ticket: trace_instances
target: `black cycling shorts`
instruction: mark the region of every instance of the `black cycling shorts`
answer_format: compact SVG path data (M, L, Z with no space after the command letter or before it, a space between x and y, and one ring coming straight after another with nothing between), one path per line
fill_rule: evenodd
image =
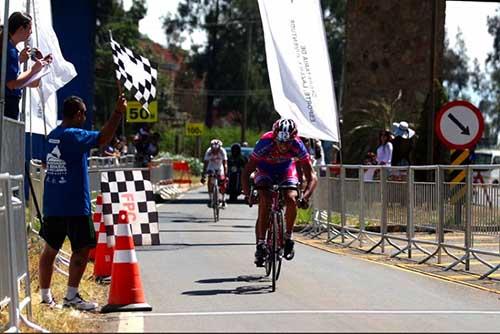
M53 216L51 217L45 217L40 230L40 235L47 243L51 247L56 250L59 250L62 246L67 235L70 240L72 251L76 251L89 246L91 248L96 246L96 239L94 225L91 216L73 216L61 217Z

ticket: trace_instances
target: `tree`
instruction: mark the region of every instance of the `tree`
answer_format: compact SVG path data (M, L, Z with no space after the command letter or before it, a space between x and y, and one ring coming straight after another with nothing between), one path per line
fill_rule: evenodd
M123 9L121 1L115 0L110 1L97 1L96 17L96 38L95 79L96 83L95 104L96 107L95 120L96 125L103 124L113 110L116 101L117 91L117 86L115 78L115 71L111 52L109 31L112 31L114 39L118 41L123 45L135 51L139 51L138 42L141 36L138 27L138 21L146 15L145 0L134 0L132 6L128 12Z
M468 65L469 59L462 31L459 28L456 37L456 44L454 49L450 48L449 43L449 39L445 37L444 53L443 58L443 84L447 90L450 98L455 99L460 97L463 99L469 99L465 92L464 92L468 85L470 77L470 73Z
M402 91L400 90L394 100L390 101L384 98L377 100L368 100L369 107L351 111L352 116L355 121L352 128L345 130L347 136L351 138L346 149L354 155L361 158L366 152L375 150L377 146L378 134L380 130L390 130L393 123L397 120L398 108L398 103L402 96Z
M214 101L218 103L217 108L222 116L235 111L239 115L243 109L244 95L248 93L249 124L261 130L268 127L279 116L273 111L273 106L267 70L264 41L257 1L239 0L184 0L179 3L177 13L165 16L163 24L169 45L180 46L187 36L197 30L205 31L207 38L207 46L193 45L191 51L190 66L199 78L204 78L207 93L206 122L210 127L213 121ZM324 19L330 54L333 59L332 67L338 91L342 66L342 53L345 35L344 18L346 0L322 0ZM248 48L250 38L251 42Z

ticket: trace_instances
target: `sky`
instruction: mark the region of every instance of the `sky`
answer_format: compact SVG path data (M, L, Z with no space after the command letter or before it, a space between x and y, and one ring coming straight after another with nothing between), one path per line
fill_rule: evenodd
M494 15L496 8L500 8L500 3L491 3L475 1L447 1L446 6L446 29L447 29L451 47L455 46L455 38L458 27L462 30L472 67L472 60L476 57L484 70L484 61L488 52L492 50L493 44L493 37L488 34L486 24L488 15ZM148 12L146 17L140 21L139 26L140 32L146 35L153 40L163 45L166 45L166 38L162 28L161 17L170 12L175 14L179 0L147 0ZM206 39L202 33L198 33L191 37L198 43L202 43ZM131 6L132 0L123 0L125 10ZM186 41L182 46L188 50L190 42Z

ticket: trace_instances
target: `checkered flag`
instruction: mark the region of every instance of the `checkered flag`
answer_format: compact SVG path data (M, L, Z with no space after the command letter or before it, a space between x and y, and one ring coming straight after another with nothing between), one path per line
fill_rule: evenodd
M128 90L132 93L137 101L142 105L144 109L148 110L149 103L155 99L156 93L157 69L155 68L156 64L151 63L147 58L137 55L129 49L118 44L112 37L110 31L111 44L113 60L116 65L116 77L123 85Z

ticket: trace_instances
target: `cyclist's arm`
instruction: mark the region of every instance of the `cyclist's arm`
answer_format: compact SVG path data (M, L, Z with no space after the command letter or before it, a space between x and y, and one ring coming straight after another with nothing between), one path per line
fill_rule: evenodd
M309 159L306 161L301 161L299 162L301 165L307 184L306 188L302 197L306 200L307 200L311 197L312 193L316 187L317 183L317 177L315 172Z
M250 194L249 181L251 173L255 171L257 166L257 164L255 160L254 159L250 159L248 163L245 166L242 172L241 177L241 182L243 193L247 198Z
M207 172L208 161L206 160L204 160L203 165L202 177L203 176L205 176Z

